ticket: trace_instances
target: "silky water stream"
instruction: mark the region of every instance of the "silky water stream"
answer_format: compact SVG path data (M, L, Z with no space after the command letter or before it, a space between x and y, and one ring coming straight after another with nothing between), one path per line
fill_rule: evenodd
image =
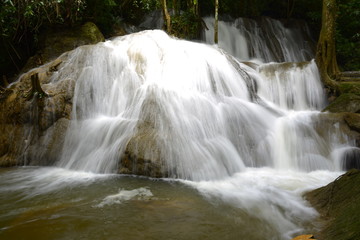
M0 170L0 239L252 239L290 239L297 234L311 232L317 227L314 220L318 215L301 196L304 192L324 185L338 177L342 170L339 152L351 146L353 142L342 134L337 124L319 134L314 124L322 113L318 112L326 103L315 63L262 63L258 60L244 64L215 46L174 39L159 30L135 33L92 46L79 47L71 53L68 59L53 76L50 84L70 78L76 80L71 124L67 133L65 145L59 161L55 167L23 167ZM121 167L120 159L128 143L144 126L150 127L154 133L150 145L158 148L143 147L144 156L162 159L167 177L162 179L116 174Z

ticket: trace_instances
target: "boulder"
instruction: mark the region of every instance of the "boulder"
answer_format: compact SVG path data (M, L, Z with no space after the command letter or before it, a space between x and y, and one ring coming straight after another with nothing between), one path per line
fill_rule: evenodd
M160 110L161 111L155 98L150 95L144 102L142 108L142 117L138 122L135 134L129 141L126 146L125 153L121 156L119 173L141 175L153 177L167 177L168 175L163 157L163 154L160 147L165 138L164 133L157 128L156 122L163 121L165 120L161 118Z
M328 106L322 111L337 112L347 112L360 113L360 82L339 82L338 84L339 88L340 96L334 99L329 106Z
M341 112L345 112L360 113L360 95L359 95L352 93L346 93L342 94L338 97L328 106L322 111L327 112L334 112L332 113Z
M360 132L360 114L351 113L347 113L344 115L344 119L347 124L350 128L351 130L355 131Z
M360 214L360 188L358 187L360 184L360 171L353 169L338 178L333 182L324 187L312 191L305 194L305 198L319 211L320 215L319 221L323 224L318 233L315 234L319 239L336 240L360 239L360 221L358 221L358 217Z

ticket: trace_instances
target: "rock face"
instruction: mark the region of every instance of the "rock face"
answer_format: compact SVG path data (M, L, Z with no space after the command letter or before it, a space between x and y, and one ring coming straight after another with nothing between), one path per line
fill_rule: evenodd
M345 94L341 94L337 99L324 109L324 111L335 112L347 112L360 113L360 96L356 94L350 93L343 93Z
M358 221L358 217L360 214L360 190L359 186L360 182L360 170L351 170L328 185L310 192L305 195L306 199L318 210L321 215L319 220L324 224L318 234L315 234L318 239L337 240L360 239L360 221Z
M72 29L60 30L52 30L46 33L41 37L42 47L36 55L30 59L23 70L24 74L19 77L18 81L14 83L6 89L0 88L0 167L4 167L18 165L51 165L58 159L62 149L65 137L65 134L69 124L72 107L72 101L75 84L75 79L65 79L56 83L52 82L52 77L61 67L62 63L67 60L69 53L63 53L79 46L89 44L94 44L104 40L104 37L95 24L89 22L81 26ZM41 87L47 95L32 92L33 84L30 77L37 75Z
M154 97L150 97L149 100L144 102L142 109L142 119L139 119L134 135L127 144L125 152L120 159L120 166L119 173L142 175L153 177L167 177L169 173L164 164L166 162L162 158L163 154L159 145L165 138L164 133L157 128L156 123L165 119L160 117L160 109Z
M329 104L323 111L334 112L345 112L360 113L360 82L339 82L339 87L340 95Z
M56 30L51 29L41 34L40 39L40 49L35 56L31 57L22 71L25 72L32 68L37 67L43 64L53 60L60 56L63 53L74 49L78 47L83 45L94 44L104 41L105 39L103 35L95 24L91 22L88 22L83 25L68 29L59 30L55 29Z
M338 97L322 111L325 112L338 113L342 113L342 118L353 132L357 134L356 141L356 146L360 148L360 136L359 138L360 132L360 81L356 81L352 82L339 82L340 97Z
M0 136L0 166L8 166L28 164L33 165L49 165L56 161L64 140L66 130L70 117L72 106L72 100L75 81L70 79L56 83L51 83L51 77L57 70L61 64L66 59L67 55L66 53L59 58L52 62L39 68L34 69L21 76L18 81L8 88L1 90L0 99L0 130L2 134ZM32 87L31 76L38 75L40 85L48 96L42 96L32 93ZM41 161L46 157L46 163Z

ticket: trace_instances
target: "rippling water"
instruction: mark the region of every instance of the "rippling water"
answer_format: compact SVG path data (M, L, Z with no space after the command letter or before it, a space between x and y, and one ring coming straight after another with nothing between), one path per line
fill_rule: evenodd
M26 167L22 168L3 169L0 172L0 239L133 239L274 239L288 239L298 233L311 232L315 227L313 220L318 215L301 197L302 192L326 184L340 174L321 171L309 173L299 173L287 171L277 171L268 168L258 169L249 168L245 171L223 180L198 182L168 179L152 179L140 177L105 174L96 174L66 170L59 168L37 168Z

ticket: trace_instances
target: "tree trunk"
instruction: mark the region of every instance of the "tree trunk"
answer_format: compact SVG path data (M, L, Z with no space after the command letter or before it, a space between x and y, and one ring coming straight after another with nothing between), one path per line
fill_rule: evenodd
M48 95L46 92L45 93L41 87L39 78L38 73L34 73L36 74L31 75L31 89L26 95L27 98L30 99L34 97L40 98L47 97Z
M336 81L339 71L336 58L335 37L335 28L337 13L337 7L336 0L323 0L322 19L322 26L317 47L316 60L318 67L320 72L321 78L326 87L328 87L332 93L337 93L338 85Z
M218 9L219 5L218 0L215 0L215 19L214 34L214 40L215 44L218 44Z
M167 33L170 34L171 32L171 18L169 13L168 13L166 0L162 0L163 15Z

